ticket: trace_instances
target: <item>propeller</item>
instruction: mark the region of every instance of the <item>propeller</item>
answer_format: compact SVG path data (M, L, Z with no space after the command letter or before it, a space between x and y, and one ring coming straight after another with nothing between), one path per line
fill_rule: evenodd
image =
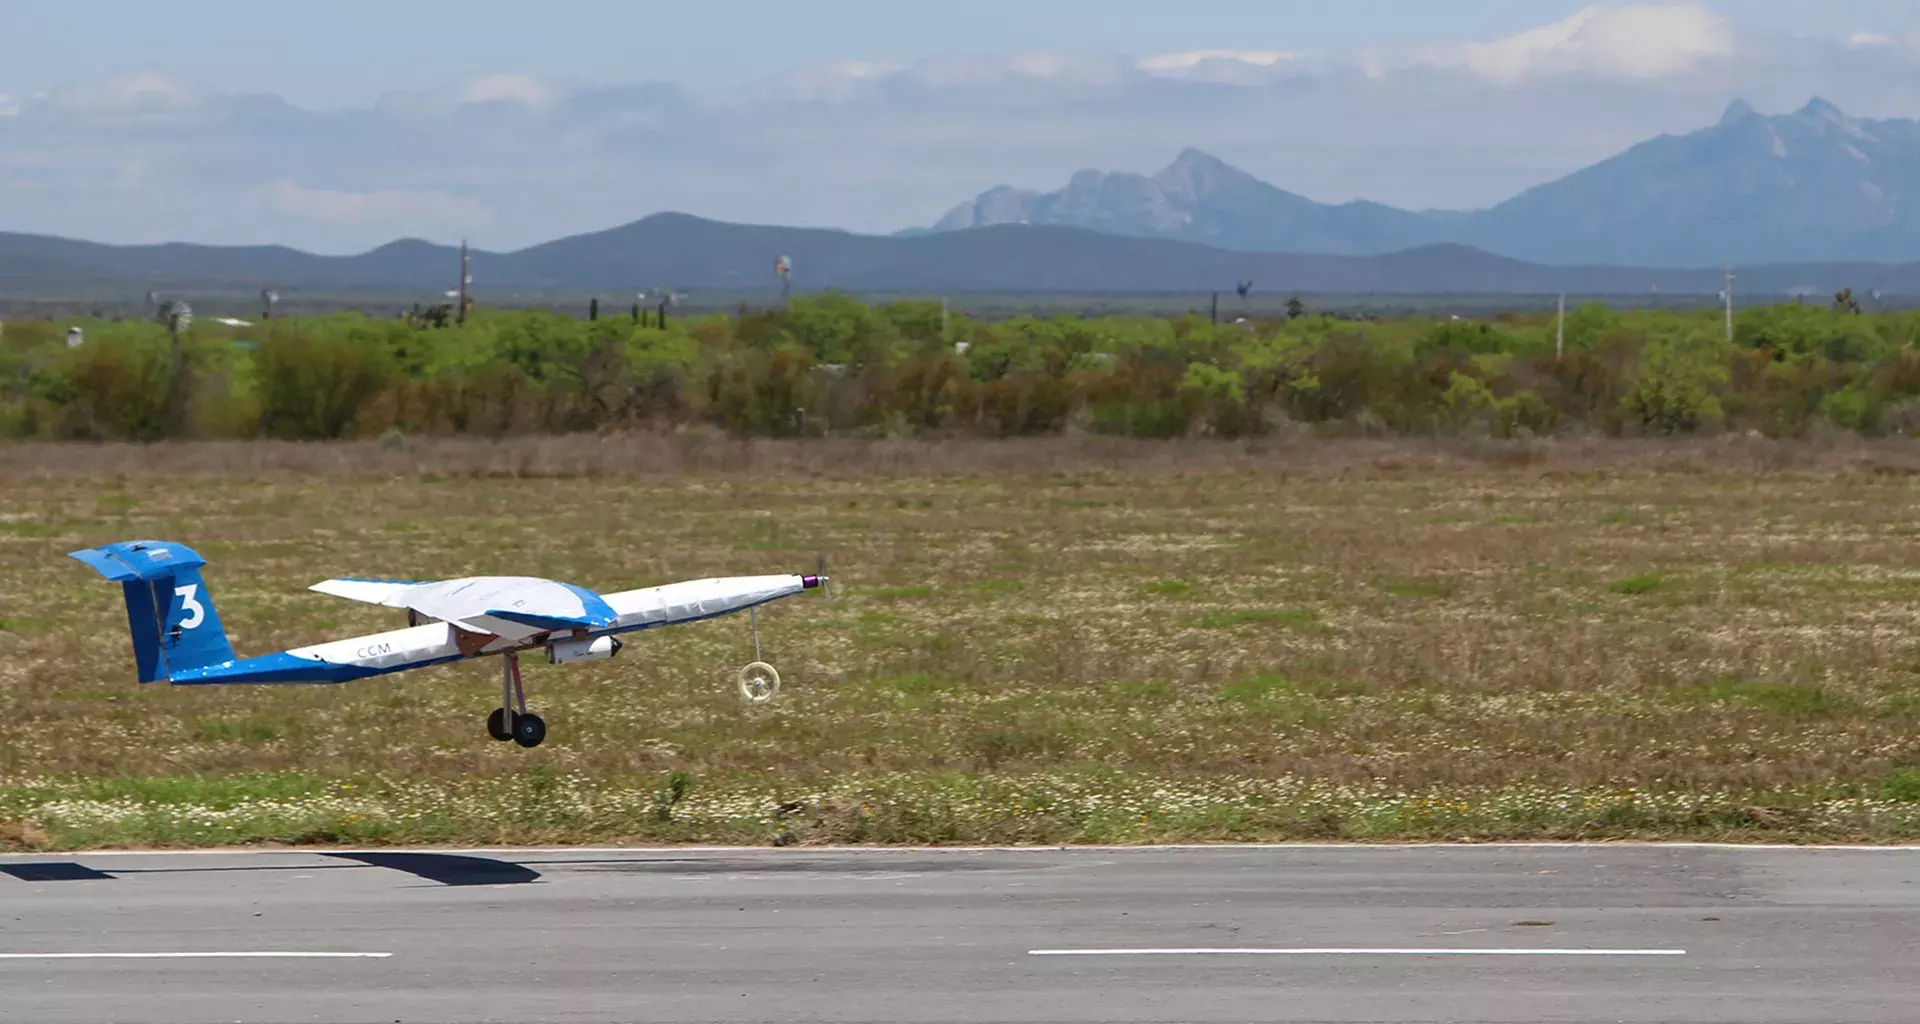
M824 599L832 601L832 590L830 577L827 572L827 561L823 551L816 551L816 575L820 578Z

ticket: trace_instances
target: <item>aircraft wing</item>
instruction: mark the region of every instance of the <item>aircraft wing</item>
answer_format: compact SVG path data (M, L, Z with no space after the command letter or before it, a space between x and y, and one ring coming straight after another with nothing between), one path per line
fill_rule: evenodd
M814 576L777 575L699 579L606 595L604 601L619 618L618 622L621 629L645 628L697 621L743 610L816 587L823 578Z
M610 624L607 620L583 616L561 616L491 608L484 613L484 618L513 624L524 627L529 631L526 636L536 632L566 631L579 629L590 630Z
M310 590L360 602L396 608L409 608L408 592L427 584L409 581L389 581L336 578L311 585Z
M421 614L450 623L462 630L517 642L548 633L599 629L615 624L617 617L598 594L569 584L537 577L469 577L427 585L401 595L404 604Z
M546 634L604 629L621 623L621 615L601 595L577 586L537 577L467 577L433 582L333 579L311 586L312 590L366 603L407 609L421 617L446 622L468 636L467 643L490 644L498 640L517 643ZM697 599L705 594L695 595L695 618L727 609L706 607Z

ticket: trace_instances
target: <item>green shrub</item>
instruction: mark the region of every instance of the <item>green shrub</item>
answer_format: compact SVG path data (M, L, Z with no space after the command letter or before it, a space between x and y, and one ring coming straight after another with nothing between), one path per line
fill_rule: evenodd
M364 401L383 387L392 371L387 353L357 338L321 334L283 334L262 344L256 360L261 429L269 436L293 439L324 439L343 437Z
M1570 429L1661 434L1728 426L1793 437L1816 427L1871 433L1920 431L1920 313L1840 313L1824 306L1787 305L1741 311L1731 346L1712 312L1614 311L1590 303L1568 312L1565 351L1555 354L1553 314L1508 314L1486 320L1372 319L1360 323L1317 314L1217 326L1200 316L1020 316L986 322L922 299L876 306L831 294L795 297L790 308L673 318L663 327L616 315L585 321L547 311L478 310L463 324L345 314L277 320L269 334L199 322L185 340L178 374L168 332L153 322L80 320L87 343L68 350L65 321L14 321L0 333L0 436L151 440L169 436L322 438L458 432L485 436L708 424L741 436L1035 435L1076 427L1131 437L1244 436L1304 429L1325 435L1471 431L1524 440Z
M1645 430L1657 433L1688 431L1719 422L1725 414L1713 390L1729 378L1720 343L1702 331L1695 330L1657 336L1642 348L1640 369L1623 404Z

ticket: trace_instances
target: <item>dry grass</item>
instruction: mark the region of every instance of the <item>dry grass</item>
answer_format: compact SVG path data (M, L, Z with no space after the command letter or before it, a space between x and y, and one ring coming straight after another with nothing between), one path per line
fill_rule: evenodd
M0 511L0 820L35 820L61 844L132 841L704 838L778 842L1310 837L1772 836L1883 839L1920 836L1920 711L1914 601L1920 568L1912 442L1792 446L1753 441L1513 446L1351 442L1317 446L1132 445L1077 438L995 445L793 445L657 438L378 446L186 445L143 448L0 447L13 486ZM839 586L832 604L809 594L762 616L765 640L788 685L773 707L742 706L728 680L752 650L743 617L639 636L615 663L528 670L551 739L535 752L485 739L498 662L436 669L336 688L137 688L116 589L61 555L77 546L133 537L177 538L210 557L209 584L237 648L249 654L395 626L394 615L304 591L328 575L437 577L527 571L606 590L709 574L808 570L824 548Z
M16 483L40 480L100 481L193 478L298 479L441 476L515 477L681 476L687 474L751 474L793 478L885 478L1105 472L1206 473L1241 471L1379 477L1510 471L1540 473L1711 473L1850 472L1897 475L1920 473L1920 448L1907 439L1871 439L1839 434L1819 441L1777 441L1739 434L1715 438L1624 440L1597 437L1525 442L1447 438L1335 439L1295 437L1226 442L1137 440L1083 434L1003 440L737 439L691 427L677 432L516 438L497 441L470 437L414 438L382 442L175 441L146 445L31 442L0 445L0 477Z
M0 822L0 851L29 851L45 849L53 845L53 839L45 830L35 823L26 821Z

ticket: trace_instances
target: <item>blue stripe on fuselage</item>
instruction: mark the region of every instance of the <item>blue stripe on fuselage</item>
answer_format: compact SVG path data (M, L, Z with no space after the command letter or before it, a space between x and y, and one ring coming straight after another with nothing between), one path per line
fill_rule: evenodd
M456 655L380 667L330 663L315 659L298 657L286 652L271 654L177 673L169 680L176 685L262 684L333 684L465 660L464 656Z

